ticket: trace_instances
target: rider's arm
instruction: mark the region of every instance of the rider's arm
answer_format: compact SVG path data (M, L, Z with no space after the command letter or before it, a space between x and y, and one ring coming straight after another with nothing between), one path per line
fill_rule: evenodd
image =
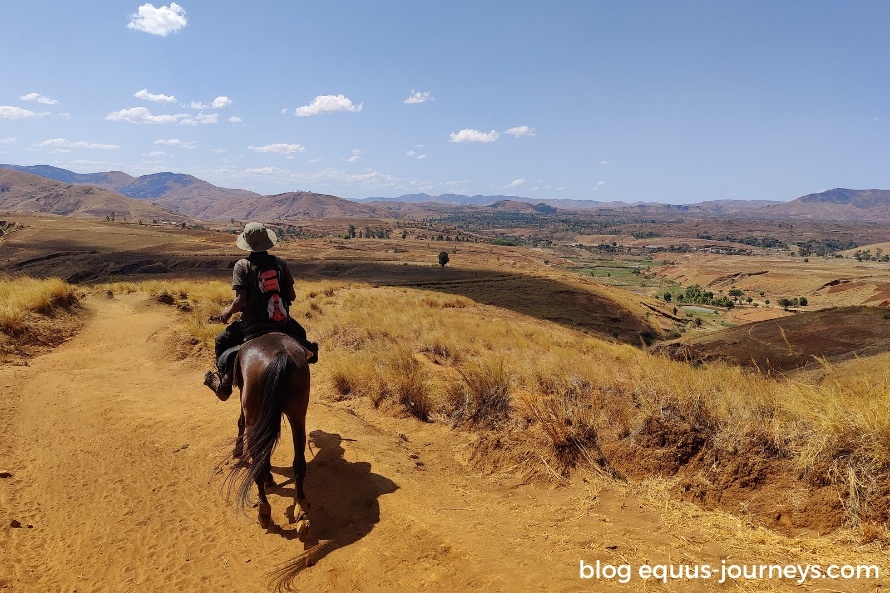
M229 318L233 315L244 310L247 300L247 293L245 289L236 289L234 299L230 305L221 312L220 316L219 316L223 323L228 323Z

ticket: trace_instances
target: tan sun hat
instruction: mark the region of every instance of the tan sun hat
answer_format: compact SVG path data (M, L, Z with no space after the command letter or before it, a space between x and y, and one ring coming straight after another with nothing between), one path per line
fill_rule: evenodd
M275 245L278 240L276 233L272 230L266 228L262 223L254 222L246 223L244 230L236 240L236 244L241 250L256 252L266 251Z

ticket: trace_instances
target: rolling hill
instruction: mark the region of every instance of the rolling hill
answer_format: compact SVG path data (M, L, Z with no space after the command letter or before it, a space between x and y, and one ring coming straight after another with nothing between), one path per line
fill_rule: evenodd
M135 178L118 171L88 174L80 174L47 165L32 166L0 165L0 171L14 171L35 175L73 185L90 185L141 201L145 204L171 211L190 218L210 221L259 219L274 220L301 218L319 218L366 217L375 215L372 207L333 196L308 192L291 192L268 196L245 190L221 188L190 175L166 172L142 176Z
M789 202L775 205L766 206L757 210L757 213L773 217L799 218L817 220L856 221L885 222L890 221L890 190L856 190L841 188L836 188L824 192L806 195Z
M147 202L126 197L108 190L89 185L73 185L39 176L8 169L0 169L0 210L24 213L44 213L81 218L101 218L110 217L133 220L157 220L173 222L190 221L189 217L166 210Z

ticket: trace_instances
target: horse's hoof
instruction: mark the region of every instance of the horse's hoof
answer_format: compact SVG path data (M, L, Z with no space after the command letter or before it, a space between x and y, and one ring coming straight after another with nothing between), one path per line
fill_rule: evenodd
M297 499L296 502L300 509L303 515L308 514L310 508L310 504L307 498L303 498L301 499Z
M305 542L309 540L311 531L310 524L309 520L304 518L300 520L298 526L296 530L297 536L300 541Z
M271 505L268 503L262 503L262 502L258 504L258 520L262 528L268 528L272 522L271 515Z

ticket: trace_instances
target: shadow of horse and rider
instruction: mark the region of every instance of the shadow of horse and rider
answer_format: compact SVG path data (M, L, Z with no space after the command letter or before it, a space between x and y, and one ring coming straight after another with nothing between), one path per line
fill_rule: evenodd
M380 519L379 497L396 491L398 487L391 479L371 471L371 463L364 461L349 461L344 457L345 451L343 444L352 440L337 434L315 429L309 435L310 451L315 453L308 462L305 483L306 497L313 502L307 516L312 526L310 535L304 542L304 549L292 560L270 572L271 586L276 591L291 590L293 581L302 570L321 560L332 551L351 545L369 534ZM295 496L294 473L290 467L274 467L270 468L276 479L277 485L269 489L271 493L286 499ZM297 539L297 531L285 529L272 523L266 530L290 540Z

